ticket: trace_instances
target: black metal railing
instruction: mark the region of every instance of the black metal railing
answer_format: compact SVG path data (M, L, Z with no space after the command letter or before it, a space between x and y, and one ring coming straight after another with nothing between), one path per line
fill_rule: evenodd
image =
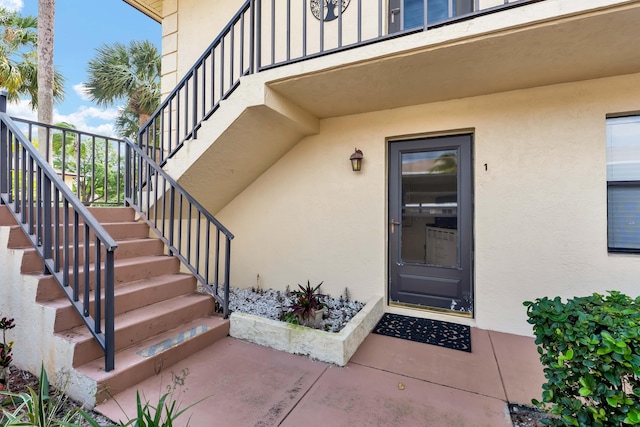
M426 0L414 3L405 10L405 2L400 0L247 0L157 109L141 130L138 138L142 146L154 147L149 155L162 165L188 141L195 139L204 121L210 118L220 106L220 102L229 97L240 84L241 77L268 69L418 32L510 8L545 0L505 0L500 6L488 0Z
M12 119L30 140L34 141L37 136L39 129L43 129L45 137L49 143L45 145L45 158L61 178L73 191L80 200L87 206L106 205L124 205L124 141L120 139L86 132L70 127L44 124L22 118L12 117Z
M222 310L224 318L228 318L231 239L235 237L199 203L174 180L162 168L150 155L157 153L154 147L147 147L147 152L130 139L125 139L126 149L125 181L127 185L126 190L126 203L137 210L148 224L160 237L169 249L169 254L177 257L217 301Z
M6 114L6 95L0 93L0 200L7 206L43 261L45 273L53 276L105 354L105 371L114 369L114 253L118 245L105 230L21 130L17 124Z
M398 37L423 31L530 3L545 0L503 0L497 5L495 0L418 0L409 2L402 0L255 0L255 21L256 72L275 67Z
M254 73L254 37L253 32L254 0L248 0L239 10L168 96L140 131L139 138L144 144L153 147L151 156L162 164L166 158L170 157L181 148L185 141L196 138L201 124L211 116L219 107L221 101L225 99L238 87L241 75Z

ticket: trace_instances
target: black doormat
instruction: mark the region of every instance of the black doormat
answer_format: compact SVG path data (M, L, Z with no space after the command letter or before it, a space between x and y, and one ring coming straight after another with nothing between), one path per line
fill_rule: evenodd
M389 313L385 313L374 329L372 333L435 345L467 352L471 352L470 326L428 319L417 318L394 314Z

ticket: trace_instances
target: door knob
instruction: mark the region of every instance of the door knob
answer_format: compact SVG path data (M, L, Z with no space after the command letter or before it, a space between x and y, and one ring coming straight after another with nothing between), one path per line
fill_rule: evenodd
M398 226L402 224L401 223L392 219L390 222L391 230L391 234L394 234L395 230L395 226L398 225Z

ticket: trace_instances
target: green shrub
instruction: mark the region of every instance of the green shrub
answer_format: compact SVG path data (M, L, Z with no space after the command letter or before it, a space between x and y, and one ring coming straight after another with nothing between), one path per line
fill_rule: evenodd
M47 375L43 365L41 369L39 386L37 391L29 388L28 392L17 393L1 392L10 397L10 402L17 406L13 411L9 412L3 410L0 414L0 426L6 427L11 426L45 427L64 426L71 421L78 418L75 409L65 410L64 408L67 401L66 395L58 394L52 397L49 393L49 384Z
M174 397L174 393L178 387L184 386L188 370L184 369L179 376L172 373L173 383L167 387L167 391L159 399L156 405L152 405L149 401L143 400L139 392L136 392L136 417L113 425L103 426L89 413L80 408L69 406L67 396L62 393L49 394L49 383L47 373L42 365L38 390L29 389L28 393L22 393L0 392L0 394L9 396L15 408L10 412L0 408L0 427L18 426L41 427L173 427L175 420L194 406L206 399L204 398L182 409ZM189 426L189 419L185 424Z
M561 426L609 426L640 425L640 297L634 299L613 290L608 296L595 295L570 299L564 304L559 297L551 299L545 297L523 303L527 308L528 322L533 325L539 352L547 383L543 385L542 402L532 400L535 405L559 416L545 421L546 425Z
M8 384L7 384L9 373L9 368L13 360L12 354L13 341L7 342L6 335L6 331L15 327L14 319L4 317L0 319L0 329L2 332L2 340L0 343L0 391L4 389L8 389Z

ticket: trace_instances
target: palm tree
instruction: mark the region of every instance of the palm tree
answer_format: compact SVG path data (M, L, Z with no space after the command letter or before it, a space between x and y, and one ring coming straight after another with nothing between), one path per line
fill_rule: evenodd
M447 152L438 157L435 162L433 166L429 170L430 173L457 173L457 153Z
M120 117L116 120L122 123L127 123L132 113L138 118L138 128L144 124L159 105L160 99L160 81L161 59L156 47L150 41L133 41L127 46L117 42L111 45L104 45L97 49L97 56L89 62L87 71L89 76L86 86L92 101L103 107L110 107L123 100L126 101L126 107L120 110ZM119 130L123 134L130 131L127 126L121 126Z
M55 0L38 0L38 38L37 57L38 69L37 78L38 102L39 106L38 111L38 122L51 124L53 120L54 68L54 31L55 9ZM46 155L49 141L46 141L47 135L47 130L42 127L38 127L38 140L46 143L40 144L40 150L42 154Z
M17 12L11 12L4 8L0 8L0 86L8 91L8 100L17 101L22 96L28 96L33 110L38 106L38 92L37 39L37 18L30 16L21 17ZM61 74L54 71L53 86L53 98L57 101L62 100L64 95L63 87L64 80Z
M37 82L38 86L38 98L39 102L38 115L38 121L44 123L51 124L53 117L53 92L54 70L54 31L55 9L55 0L39 0L38 5L38 78Z
M122 137L127 137L135 139L137 133L140 128L140 126L138 114L133 111L127 106L125 107L119 107L119 113L114 123L114 129L117 134Z

